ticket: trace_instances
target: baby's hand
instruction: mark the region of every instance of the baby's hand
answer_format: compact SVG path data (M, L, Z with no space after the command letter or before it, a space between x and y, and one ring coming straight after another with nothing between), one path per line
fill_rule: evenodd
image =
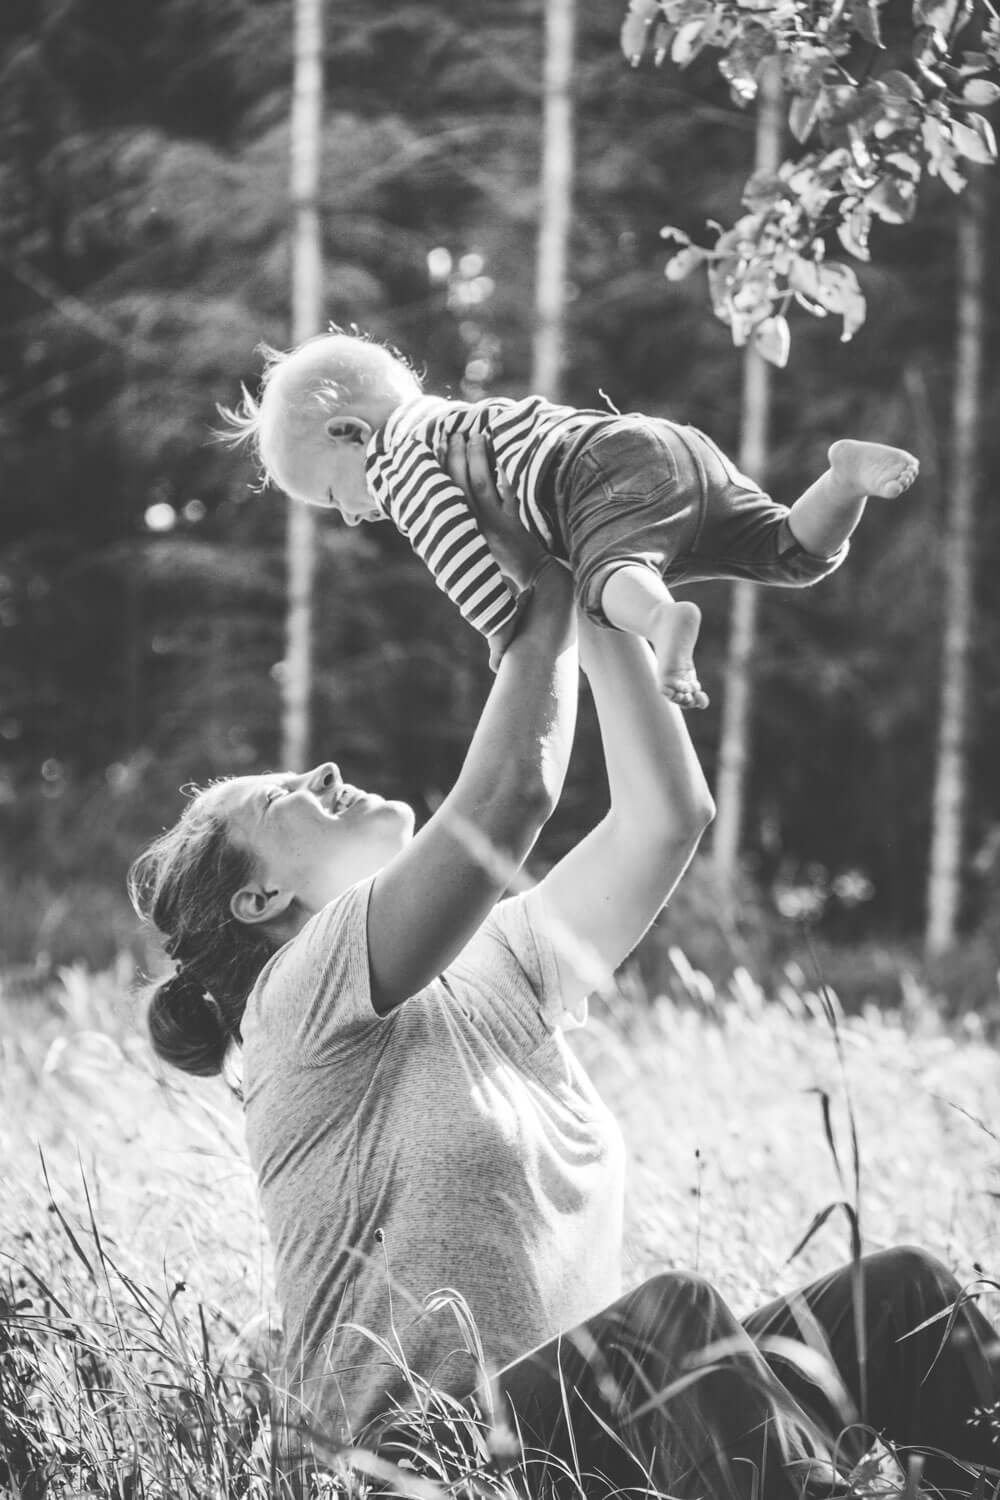
M497 631L488 637L489 653L489 665L494 674L498 670L504 654L517 632L520 621L522 611L519 611Z
M482 434L471 434L467 437L455 436L449 440L444 466L452 480L465 495L482 533L501 570L511 581L517 592L526 587L539 563L547 555L541 545L519 520L516 495L497 466L486 437Z

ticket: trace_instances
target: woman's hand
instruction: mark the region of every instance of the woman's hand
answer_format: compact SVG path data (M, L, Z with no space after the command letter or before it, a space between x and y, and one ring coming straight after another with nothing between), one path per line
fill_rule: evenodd
M499 468L485 435L473 433L466 437L458 435L449 439L444 466L450 477L466 496L479 527L499 567L519 593L528 586L540 564L548 555L535 537L524 527L519 518L516 495Z

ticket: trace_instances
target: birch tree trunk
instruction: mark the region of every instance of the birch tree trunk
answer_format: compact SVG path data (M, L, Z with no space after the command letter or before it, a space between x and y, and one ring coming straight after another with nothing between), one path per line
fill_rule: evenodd
M959 199L957 229L957 330L952 415L952 445L943 555L944 617L941 663L941 687L926 911L925 948L928 956L940 955L954 943L961 900L973 610L973 530L976 491L980 475L980 423L983 369L983 334L986 318L986 186L982 168L970 166L968 187Z
M290 173L292 225L291 339L295 344L321 330L323 310L323 275L319 209L319 188L323 103L323 16L325 0L295 0ZM289 502L287 513L287 576L286 643L283 681L282 764L289 769L304 769L309 760L311 733L313 605L315 526L313 512L304 504Z
M565 352L565 308L574 167L574 113L572 88L575 44L576 0L546 0L543 99L543 131L532 373L532 389L554 400L560 399Z
M759 585L739 581L732 588L726 667L724 674L721 723L715 798L717 810L713 833L712 856L724 920L732 920L750 755L754 662L757 633ZM771 366L750 346L744 354L739 466L765 487L769 462L769 435L771 400ZM756 123L755 170L776 170L782 156L784 121L780 75L772 63L761 74Z

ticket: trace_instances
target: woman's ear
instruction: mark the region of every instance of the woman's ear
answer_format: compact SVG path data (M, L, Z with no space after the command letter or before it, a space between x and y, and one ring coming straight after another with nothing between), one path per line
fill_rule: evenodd
M268 889L259 883L252 883L242 887L231 897L230 908L232 915L239 921L248 925L256 925L272 921L285 913L294 899L293 892L276 889Z
M325 424L326 435L331 441L366 447L374 432L371 424L361 417L353 414L340 414L327 420Z

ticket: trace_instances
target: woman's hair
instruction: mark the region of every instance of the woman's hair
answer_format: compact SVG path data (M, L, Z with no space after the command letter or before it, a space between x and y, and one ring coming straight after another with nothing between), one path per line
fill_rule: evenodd
M153 922L163 936L165 949L177 966L174 974L153 988L146 1017L153 1048L163 1060L196 1075L209 1076L221 1073L231 1042L241 1042L241 1027L247 997L274 947L261 930L239 922L230 909L231 896L253 875L253 855L233 842L225 819L206 806L204 793L196 791L178 822L154 841L133 863L128 876L129 895L139 916Z
M303 440L311 437L326 419L370 398L405 400L420 392L420 378L399 352L358 331L346 332L334 326L328 333L310 338L286 353L264 344L258 346L265 362L257 397L241 386L242 400L236 408L216 407L227 426L215 435L230 447L248 447L261 467L262 483L273 481L285 488L287 463Z

